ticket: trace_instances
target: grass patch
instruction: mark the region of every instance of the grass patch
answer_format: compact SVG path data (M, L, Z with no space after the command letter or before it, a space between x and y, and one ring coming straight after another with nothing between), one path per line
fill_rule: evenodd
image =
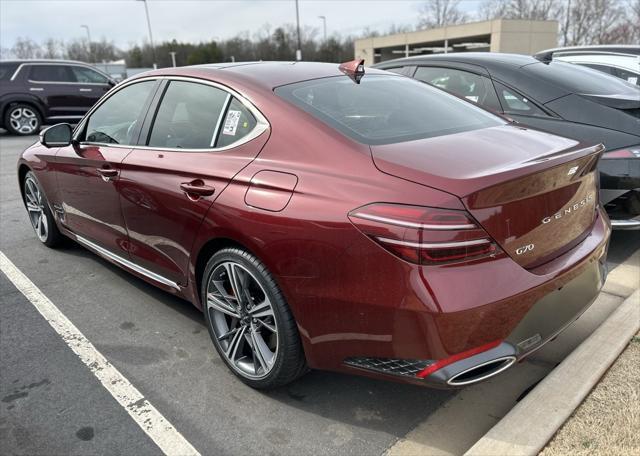
M640 379L640 335L636 334L627 347L585 400L563 426L540 454L541 456L578 455L640 455Z

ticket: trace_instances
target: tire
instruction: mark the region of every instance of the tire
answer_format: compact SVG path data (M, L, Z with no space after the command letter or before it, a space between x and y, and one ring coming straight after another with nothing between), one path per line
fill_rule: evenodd
M37 237L45 245L52 248L60 244L63 240L63 236L59 231L45 195L33 172L29 171L25 176L22 184L24 189L24 202L27 209L28 216Z
M215 253L208 261L203 276L201 292L201 298L208 330L214 345L220 357L231 371L246 384L257 389L271 389L290 383L306 372L306 363L296 323L281 291L263 263L250 253L239 248L225 248ZM240 295L240 303L236 297Z
M28 104L19 103L9 107L6 112L3 120L5 128L12 134L22 136L38 134L42 123L42 118L38 110L32 106Z

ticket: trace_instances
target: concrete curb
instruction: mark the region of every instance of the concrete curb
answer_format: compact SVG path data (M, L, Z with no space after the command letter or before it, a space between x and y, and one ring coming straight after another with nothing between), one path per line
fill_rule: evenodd
M635 290L602 324L599 328L584 341L500 421L468 450L464 455L537 455L585 398L626 346L630 340L640 329L640 290Z

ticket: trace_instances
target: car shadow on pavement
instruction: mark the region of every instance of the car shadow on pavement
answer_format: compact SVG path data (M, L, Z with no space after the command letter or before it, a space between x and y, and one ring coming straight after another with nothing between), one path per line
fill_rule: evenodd
M124 280L129 284L179 313L200 324L205 327L203 314L190 302L175 296L156 287L135 276L85 248L70 239L65 239L62 245L56 248L56 251L68 255L96 261Z
M288 406L346 424L384 432L399 438L404 436L420 422L437 410L445 402L455 396L455 391L439 390L352 375L313 370L291 384L264 394Z
M402 437L447 401L455 395L455 391L449 391L424 388L418 386L337 373L312 370L291 384L274 390L258 392L264 397L280 403L284 408L293 408L337 422L345 428L335 428L338 440L342 432L344 438L353 432L354 427L371 431L381 432L394 437ZM201 325L203 334L207 332L202 313L189 302L176 297L136 277L96 255L69 239L58 251L67 255L96 261L137 289L153 298L159 305L163 305ZM211 346L212 353L216 358L215 349Z

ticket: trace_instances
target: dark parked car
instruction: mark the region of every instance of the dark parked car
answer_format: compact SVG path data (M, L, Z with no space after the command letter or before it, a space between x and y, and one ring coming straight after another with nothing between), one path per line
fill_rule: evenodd
M544 63L530 56L489 53L453 53L440 55L420 56L390 61L375 65L375 67L400 73L434 85L532 127L593 144L604 143L607 149L600 162L601 184L600 198L610 216L614 228L640 228L640 88L622 80L591 69L556 60Z
M162 69L123 82L99 102L72 132L66 123L51 127L19 158L18 174L25 205L38 239L51 247L64 235L141 278L202 308L214 346L227 366L247 384L263 389L293 381L309 367L392 378L421 385L448 387L474 383L497 374L556 336L595 299L603 282L610 226L597 198L597 163L603 148L517 126L445 92L413 80L377 70L363 76L359 65L309 63L265 62Z
M63 122L76 123L95 104L97 100L116 84L109 76L86 64L79 62L55 60L14 60L0 62L0 127L7 129L10 133L18 135L30 135L38 132L41 125Z

